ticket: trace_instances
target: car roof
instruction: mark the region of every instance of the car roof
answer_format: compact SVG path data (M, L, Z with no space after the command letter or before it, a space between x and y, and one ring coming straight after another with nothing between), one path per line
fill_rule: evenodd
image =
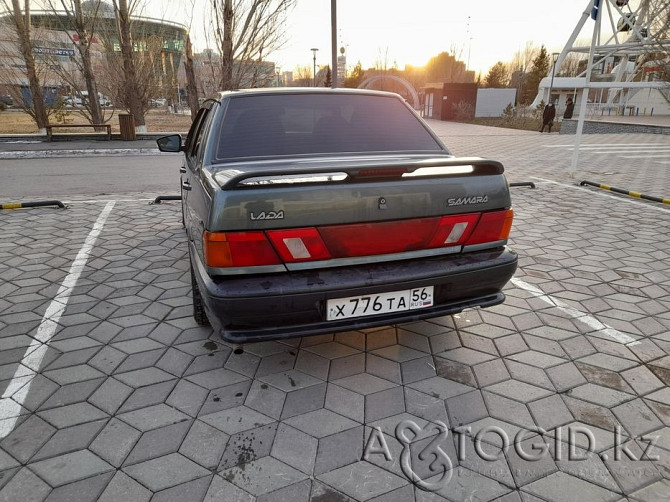
M243 89L227 91L221 91L218 93L219 99L230 98L238 96L265 95L284 95L307 94L344 94L378 96L393 97L403 99L400 95L391 92L365 89L351 88L336 88L314 87L284 87L280 88L263 88Z

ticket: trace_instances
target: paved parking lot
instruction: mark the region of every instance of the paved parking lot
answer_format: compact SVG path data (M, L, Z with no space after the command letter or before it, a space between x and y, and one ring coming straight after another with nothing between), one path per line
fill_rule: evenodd
M490 156L504 161L510 181L534 181L538 188L513 188L515 216L511 246L520 254L520 267L501 306L405 325L233 347L192 321L186 248L178 203L148 205L155 194L72 197L68 209L42 208L0 211L0 478L0 500L211 501L481 501L669 500L670 492L670 207L576 186L581 178L667 198L670 194L668 136L610 135L584 137L577 179L567 177L574 137L430 122L456 154Z

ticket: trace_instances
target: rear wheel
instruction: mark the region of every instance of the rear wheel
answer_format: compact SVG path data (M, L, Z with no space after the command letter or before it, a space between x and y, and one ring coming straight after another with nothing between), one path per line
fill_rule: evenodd
M191 274L192 286L193 312L194 319L198 325L203 326L209 326L210 323L205 310L204 305L202 298L195 276L192 265L191 264L190 270Z

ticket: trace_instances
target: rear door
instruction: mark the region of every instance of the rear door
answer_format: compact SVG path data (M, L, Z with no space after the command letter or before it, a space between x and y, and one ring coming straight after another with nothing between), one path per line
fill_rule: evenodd
M194 187L199 191L199 186L200 172L202 168L202 160L207 126L211 123L212 108L213 102L210 102L199 110L187 136L185 144L185 164L182 170L182 203L184 223L191 240L193 239L192 232L195 217L193 207L192 200L194 196L193 191Z

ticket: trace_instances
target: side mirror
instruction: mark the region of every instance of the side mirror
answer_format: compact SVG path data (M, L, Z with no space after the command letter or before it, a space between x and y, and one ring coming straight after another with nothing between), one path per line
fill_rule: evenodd
M183 150L181 135L176 134L162 137L156 140L158 147L161 152L179 152Z

